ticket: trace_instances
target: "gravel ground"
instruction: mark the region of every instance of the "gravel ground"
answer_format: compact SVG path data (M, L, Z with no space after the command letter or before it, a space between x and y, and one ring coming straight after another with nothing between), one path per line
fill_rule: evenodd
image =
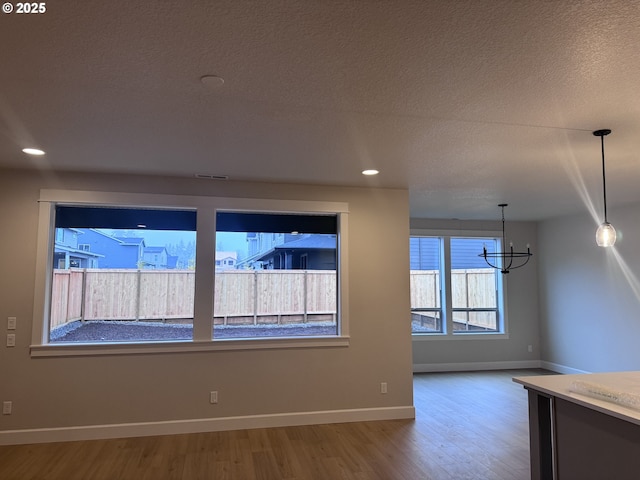
M130 341L147 341L160 340L164 341L181 340L192 340L192 326L147 322L90 321L92 322L74 322L52 332L51 343L70 342L107 342ZM246 326L214 326L215 339L238 338L273 337L308 336L336 335L336 324L320 323L302 324Z

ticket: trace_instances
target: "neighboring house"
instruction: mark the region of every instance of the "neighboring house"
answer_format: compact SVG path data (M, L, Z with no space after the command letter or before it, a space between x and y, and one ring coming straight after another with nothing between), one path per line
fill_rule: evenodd
M337 261L336 248L336 236L328 234L286 234L257 233L246 235L249 242L249 257L242 262L255 268L272 269L298 269L321 270L335 270Z
M148 269L165 269L170 268L168 264L168 259L169 255L165 247L145 247L143 251L143 255L142 264L141 268Z
M123 268L134 269L139 267L143 257L144 246L144 239L139 237L114 237L96 229L83 229L80 242L79 247L87 252L97 253L101 256L98 265L92 268Z
M96 268L157 269L173 269L177 267L178 256L169 255L165 247L146 247L144 237L115 237L97 229L57 228L54 255L54 268Z
M79 268L98 268L99 260L104 256L92 251L89 244L85 243L84 232L83 230L72 228L57 228L55 232L54 255L54 262L53 267L58 269Z
M236 269L238 264L237 257L237 252L233 251L215 251L215 269L216 271Z
M179 256L177 255L167 255L167 268L170 269L176 269L179 258Z
M296 235L292 234L278 233L247 233L248 255L251 258L268 251L276 246L284 243L293 239Z
M439 263L440 256L438 243L429 238L410 237L410 270L437 270L440 268ZM451 247L453 253L451 269L475 269L488 268L488 265L480 255L483 251L483 246L488 242L484 239L468 239L462 244L452 244Z

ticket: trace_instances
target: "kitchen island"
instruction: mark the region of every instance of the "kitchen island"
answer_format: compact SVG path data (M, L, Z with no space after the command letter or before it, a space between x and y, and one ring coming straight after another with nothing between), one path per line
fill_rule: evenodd
M610 373L516 377L514 381L524 386L528 390L531 469L531 480L603 480L607 479L626 480L640 480L640 372L616 372Z

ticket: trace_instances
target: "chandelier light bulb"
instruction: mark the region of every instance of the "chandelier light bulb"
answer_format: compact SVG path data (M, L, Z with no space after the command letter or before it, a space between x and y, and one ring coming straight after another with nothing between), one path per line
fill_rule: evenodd
M610 247L614 245L616 240L616 231L614 227L608 222L603 222L598 228L596 232L596 242L598 246L605 247Z

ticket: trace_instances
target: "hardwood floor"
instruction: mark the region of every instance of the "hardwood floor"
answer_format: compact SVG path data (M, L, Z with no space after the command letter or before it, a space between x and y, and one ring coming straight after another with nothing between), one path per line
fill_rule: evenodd
M197 479L324 480L350 479L367 480L526 480L530 479L529 464L527 395L522 386L512 382L511 377L549 373L541 370L511 370L487 372L419 374L414 375L415 421L402 420L278 428L182 435L0 447L0 480L193 480Z

